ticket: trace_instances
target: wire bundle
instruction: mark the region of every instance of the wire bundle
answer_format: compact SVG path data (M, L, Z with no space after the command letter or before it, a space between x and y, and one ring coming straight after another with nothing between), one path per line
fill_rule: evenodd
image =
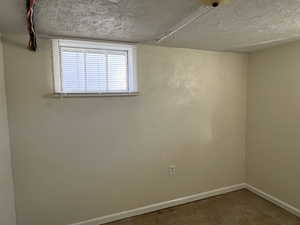
M27 0L26 2L27 14L26 12L27 24L27 29L29 34L29 38L28 49L32 51L36 51L37 47L37 41L35 29L34 22L34 7L37 1L38 0Z

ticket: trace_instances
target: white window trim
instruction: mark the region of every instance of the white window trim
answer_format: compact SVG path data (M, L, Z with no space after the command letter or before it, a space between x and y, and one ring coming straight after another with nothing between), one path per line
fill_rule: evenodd
M53 65L54 89L54 97L81 97L116 96L134 96L138 95L137 67L136 49L136 45L117 43L96 42L84 41L71 40L57 39L53 39L52 42ZM88 92L80 93L68 93L62 92L62 82L61 75L62 77L61 66L61 61L60 48L78 48L99 51L102 49L116 51L126 51L128 56L127 62L128 66L128 90L123 92L100 92L92 93Z

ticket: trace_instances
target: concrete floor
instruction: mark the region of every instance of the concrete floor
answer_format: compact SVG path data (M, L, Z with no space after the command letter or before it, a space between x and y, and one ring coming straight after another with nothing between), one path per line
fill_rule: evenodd
M183 205L162 210L147 214L126 219L115 222L109 223L109 225L300 225L300 218L297 217L269 202L263 199L247 190L242 190L218 196L203 200L198 201Z

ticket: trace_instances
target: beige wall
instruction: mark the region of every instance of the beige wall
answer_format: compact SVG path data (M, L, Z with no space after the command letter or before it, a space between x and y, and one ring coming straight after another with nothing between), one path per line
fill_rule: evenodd
M6 99L5 94L4 75L3 56L1 36L0 34L0 225L14 225L16 224L14 204L13 187L12 176L11 163L11 159L9 143L9 134L7 116Z
M9 117L15 173L18 220L20 225L64 225L125 210L244 182L245 175L246 76L248 59L247 55L145 46L138 46L138 73L141 95L136 97L78 98L59 99L44 97L52 91L51 53L49 40L39 41L39 51L32 53L25 49L27 37L8 36L4 45ZM168 176L168 165L177 165L176 176Z
M252 54L250 58L248 85L248 106L247 169L248 182L258 188L298 208L300 208L300 135L300 42L295 42L290 44L277 47Z

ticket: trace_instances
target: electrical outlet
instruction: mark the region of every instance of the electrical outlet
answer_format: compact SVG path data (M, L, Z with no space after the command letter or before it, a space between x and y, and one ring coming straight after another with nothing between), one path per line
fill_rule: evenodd
M169 174L170 176L174 176L176 173L176 166L174 165L170 165L168 168Z

